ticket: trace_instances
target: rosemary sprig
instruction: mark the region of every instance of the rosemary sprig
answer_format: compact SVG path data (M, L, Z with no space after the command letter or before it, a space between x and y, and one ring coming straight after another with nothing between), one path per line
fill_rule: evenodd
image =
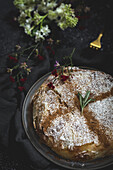
M90 98L89 100L90 92L91 91L87 91L85 97L83 98L81 94L81 93L78 92L79 102L80 100L81 113L83 116L83 110L88 104L89 103L92 101L94 101L94 99Z

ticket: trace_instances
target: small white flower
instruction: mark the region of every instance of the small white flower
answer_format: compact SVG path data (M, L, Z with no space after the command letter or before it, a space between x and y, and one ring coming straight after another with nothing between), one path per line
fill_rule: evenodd
M45 40L44 39L44 38L40 31L38 29L35 34L35 40L36 42L40 40L41 39Z
M23 4L19 4L19 7L22 9L26 8L25 7L25 5Z
M51 10L58 5L57 4L57 3L53 1L54 2L52 2L48 0L49 1L45 0L47 1L42 0L40 3L39 5L38 3L38 7L39 11L41 11L45 13L47 13L49 9L50 10L51 8Z
M26 17L26 15L24 11L21 11L20 18L22 17Z
M65 5L63 3L60 5L61 6L57 8L56 11L58 14L62 14L64 11Z
M56 7L57 4L54 2L50 2L52 3L47 3L47 7L50 9L54 9L52 8Z
M30 36L31 32L31 28L30 24L25 24L24 28L25 26L25 33L29 34Z
M37 30L35 34L35 40L36 42L40 40L41 39L43 39L44 40L46 35L47 37L50 32L50 29L49 29L47 24L44 28L44 26L40 29L42 30Z
M57 7L56 12L59 14L63 13L63 9L62 8L58 8Z
M31 24L32 21L30 17L29 19L26 19L26 23L29 24Z
M46 26L41 28L41 30L40 30L43 35L44 36L48 36L49 32L50 34L50 28L49 30L48 25L46 25Z
M56 11L49 10L48 13L48 18L51 20L55 20L58 16L56 12Z
M26 30L29 30L30 28L30 24L26 24L26 27L25 25Z

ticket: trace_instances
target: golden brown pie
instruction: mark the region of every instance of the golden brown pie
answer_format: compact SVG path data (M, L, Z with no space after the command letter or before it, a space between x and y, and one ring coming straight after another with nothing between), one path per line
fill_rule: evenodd
M67 68L66 67L63 74L64 78L56 75L50 75L37 91L33 97L33 123L37 133L44 142L48 146L59 155L65 158L77 161L84 161L89 160L111 154L113 153L113 77L103 72L93 70L81 69L77 67L72 67ZM83 114L81 114L80 107L80 103L77 93L81 93L84 98L87 90L90 91L90 97L96 99L89 103L84 109Z

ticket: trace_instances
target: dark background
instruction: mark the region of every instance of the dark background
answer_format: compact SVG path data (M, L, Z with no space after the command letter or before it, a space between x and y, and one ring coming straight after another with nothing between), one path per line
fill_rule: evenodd
M74 46L76 50L73 59L73 63L76 65L80 65L93 67L111 74L113 76L113 25L112 27L113 19L113 6L111 0L84 0L85 4L90 7L90 12L86 15L91 17L81 18L76 28L72 30L73 29L68 29L64 31L57 30L53 25L54 30L53 30L53 38L56 38L54 35L57 31L57 39L58 38L61 39L61 44L58 46L54 46L55 54L54 58L62 62L61 56L68 54L71 52ZM23 29L19 27L18 23L14 21L14 17L18 15L18 11L13 4L13 0L0 0L0 86L2 87L0 90L0 99L7 99L4 103L0 102L0 123L3 127L7 128L7 122L11 120L12 114L13 116L19 104L18 99L19 92L14 91L15 85L10 82L8 74L6 72L8 55L13 51L16 44L20 44L22 46L30 45L33 41L26 35L24 33ZM29 162L15 156L15 158L11 156L11 152L9 152L9 148L8 144L4 138L0 138L0 170L34 170L34 165ZM104 30L104 35L102 39L102 49L97 51L89 48L89 43L97 38L98 34ZM54 61L49 52L47 50L49 59L47 59L48 69L42 73L44 74L52 69ZM55 170L65 169L51 163L45 168L40 169ZM38 78L43 74L37 74L39 75L33 80L26 83L26 94L30 87L35 81ZM4 132L3 129L0 129L0 133L4 133L5 138L7 140L9 132L5 133ZM103 170L112 169L113 165L103 168ZM10 106L7 100L11 97L11 102ZM6 89L10 89L6 93ZM30 80L33 74L32 72Z

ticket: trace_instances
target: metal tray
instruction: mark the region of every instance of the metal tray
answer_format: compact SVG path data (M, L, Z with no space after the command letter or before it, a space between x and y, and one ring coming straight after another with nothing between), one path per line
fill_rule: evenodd
M43 143L41 141L35 131L33 127L33 118L31 106L32 100L32 98L34 94L51 73L49 73L45 75L37 81L34 84L30 89L27 94L24 101L22 111L22 120L25 131L28 137L28 138L36 150L41 153L44 157L56 164L66 168L73 169L81 170L82 169L86 170L90 169L97 169L102 168L106 166L111 165L113 162L113 156L107 157L102 158L93 160L88 162L76 162L69 160L67 160L61 157L54 152L47 146ZM86 70L86 67L85 68Z

